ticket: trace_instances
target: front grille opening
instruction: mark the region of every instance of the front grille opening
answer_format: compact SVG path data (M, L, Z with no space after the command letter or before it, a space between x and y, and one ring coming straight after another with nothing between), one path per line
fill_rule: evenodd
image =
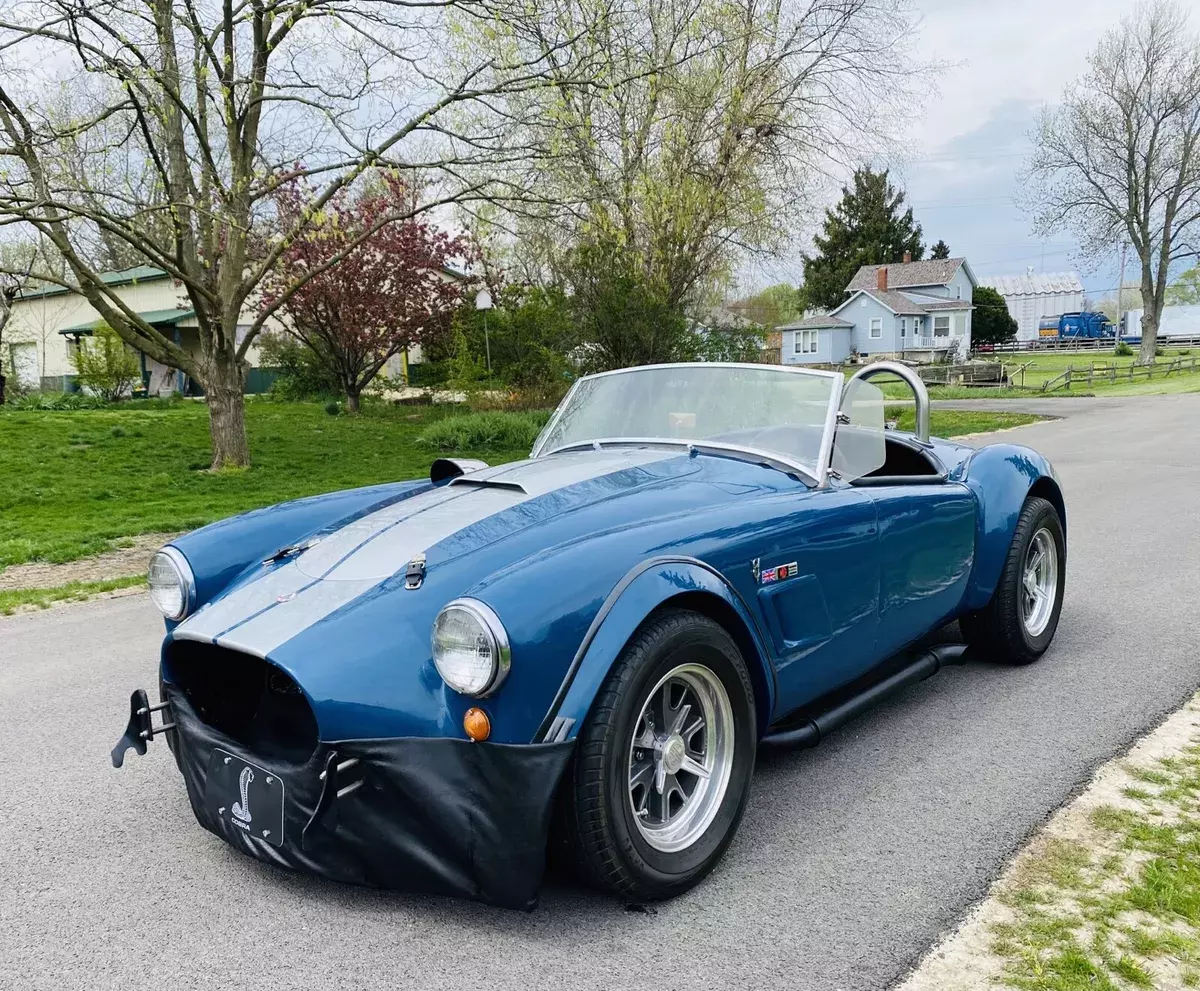
M257 657L215 645L191 641L176 641L169 646L166 659L166 678L180 688L201 720L253 753L271 759L303 764L311 757L318 745L318 728L312 709L297 683L281 668Z

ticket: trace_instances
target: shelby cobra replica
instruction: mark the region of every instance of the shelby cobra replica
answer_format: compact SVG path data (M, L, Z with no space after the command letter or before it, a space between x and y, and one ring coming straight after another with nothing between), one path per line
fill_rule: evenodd
M425 480L385 484L290 502L212 524L169 543L150 562L151 595L166 618L159 704L139 689L113 763L165 732L199 823L235 847L263 861L342 881L461 895L511 907L534 906L550 839L589 882L629 899L659 899L688 890L711 870L731 841L744 809L758 745L809 746L874 701L972 652L1020 665L1041 657L1056 632L1065 580L1064 503L1051 465L1035 451L1003 443L976 449L929 438L926 388L908 368L880 361L853 375L761 365L685 364L634 368L581 378L551 417L527 460L500 466L442 459ZM883 394L866 380L884 370L904 377L916 396L916 432L887 429ZM930 645L931 634L954 619L967 643Z

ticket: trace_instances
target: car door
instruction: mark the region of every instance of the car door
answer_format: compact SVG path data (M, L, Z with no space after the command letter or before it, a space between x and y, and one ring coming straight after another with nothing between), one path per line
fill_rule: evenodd
M797 496L794 511L779 521L773 532L757 534L754 550L755 600L772 642L777 678L777 713L787 713L858 677L875 663L879 606L880 562L876 508L872 494L842 485Z
M879 528L879 609L876 650L884 658L946 622L961 602L971 573L975 543L976 503L965 484L943 481L932 484L890 484L870 488Z

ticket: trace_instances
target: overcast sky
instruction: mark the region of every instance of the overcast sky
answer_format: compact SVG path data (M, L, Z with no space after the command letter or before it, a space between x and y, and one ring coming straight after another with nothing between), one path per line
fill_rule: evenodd
M914 117L905 143L912 157L905 163L893 163L893 172L905 188L928 245L945 238L954 255L967 257L977 277L1022 273L1030 266L1039 271L1079 271L1089 293L1099 296L1117 284L1117 261L1094 272L1082 266L1069 236L1060 235L1044 243L1033 235L1029 218L1013 204L1016 171L1030 150L1028 135L1039 107L1055 101L1065 85L1083 72L1084 58L1103 33L1136 8L1136 0L914 0L921 17L915 48L933 60L955 64L945 72L922 117ZM759 272L759 281L780 278L800 282L800 265L793 260L777 270Z

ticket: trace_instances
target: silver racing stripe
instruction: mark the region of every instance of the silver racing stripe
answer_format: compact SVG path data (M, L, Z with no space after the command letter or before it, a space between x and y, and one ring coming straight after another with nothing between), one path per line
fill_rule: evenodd
M661 450L636 449L599 452L585 450L474 473L471 478L492 477L510 484L502 486L452 484L427 491L350 523L283 566L236 589L176 628L174 638L213 642L262 657L405 568L409 560L465 528L529 500L567 486L677 455Z

